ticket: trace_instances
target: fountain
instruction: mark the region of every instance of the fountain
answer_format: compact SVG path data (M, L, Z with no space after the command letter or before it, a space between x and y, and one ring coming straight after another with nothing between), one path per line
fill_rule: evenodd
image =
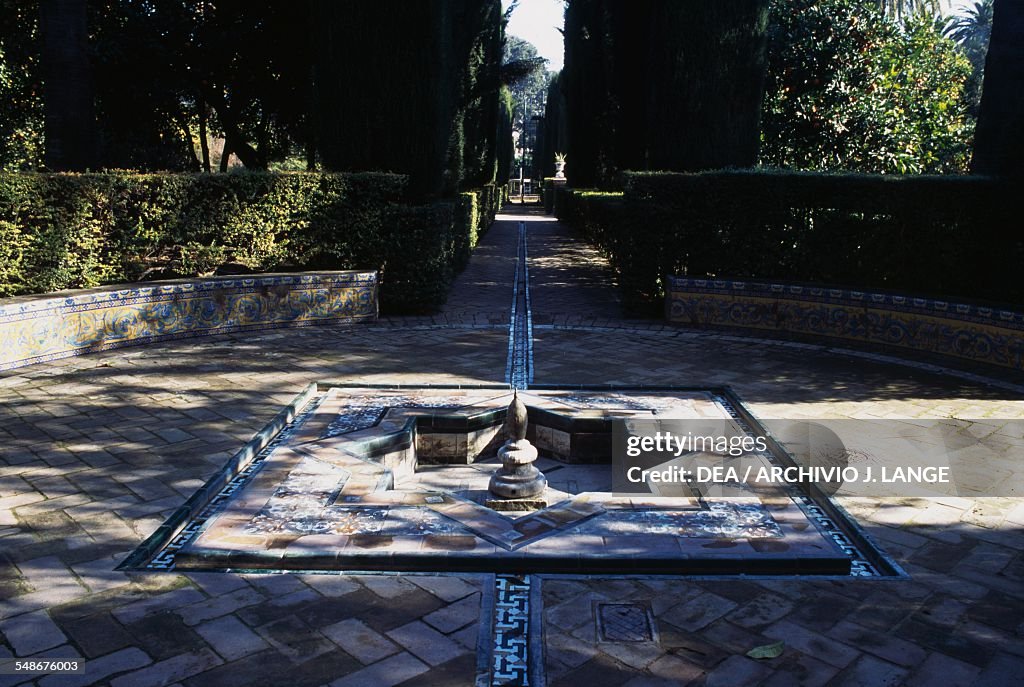
M503 466L491 476L488 486L489 491L497 497L486 501L486 507L501 511L536 510L548 506L547 501L541 497L547 486L547 479L534 464L538 456L538 450L526 439L528 420L527 409L516 392L507 410L504 431L507 440L497 452Z
M835 518L799 495L751 491L731 494L702 494L651 483L629 491L616 491L612 473L613 428L634 423L741 419L747 426L756 423L727 389L552 388L511 391L506 387L486 386L467 388L415 387L375 388L318 384L312 409L227 483L205 490L214 496L189 514L184 531L167 524L171 543L147 545L149 569L351 570L683 574L851 574L850 536L835 530ZM696 454L680 459L709 460L714 456ZM758 454L751 461L775 460Z

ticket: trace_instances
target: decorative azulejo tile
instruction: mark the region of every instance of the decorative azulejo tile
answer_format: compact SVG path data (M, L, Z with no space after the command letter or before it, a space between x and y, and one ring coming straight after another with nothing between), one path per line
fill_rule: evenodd
M1024 313L972 304L914 297L891 293L875 293L813 286L746 281L709 280L669 277L668 318L672 322L733 331L768 333L782 337L925 354L1024 371Z
M804 574L847 574L856 559L795 496L753 492L731 495L614 494L608 464L579 465L544 457L544 468L556 479L572 470L584 488L568 492L547 491L548 503L531 512L508 514L489 508L487 486L496 446L488 442L480 456L469 450L464 462L443 461L437 438L457 439L479 430L479 423L499 429L512 396L506 388L389 388L327 387L296 429L267 452L249 478L209 512L187 540L173 542L173 559L158 554L148 567L174 565L178 569L326 570L519 571L570 572L589 570L654 573L739 574L795 571ZM570 446L579 435L603 434L611 451L611 417L659 417L736 419L735 405L718 390L631 390L540 389L518 392L528 408L542 452L541 429L561 426Z
M378 308L376 272L343 271L337 272L260 275L249 277L212 278L147 285L141 284L0 300L0 370L118 347L173 339L239 331L375 320Z

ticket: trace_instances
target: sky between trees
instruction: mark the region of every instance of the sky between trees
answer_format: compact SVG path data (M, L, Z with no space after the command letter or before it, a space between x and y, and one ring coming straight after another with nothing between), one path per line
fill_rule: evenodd
M564 0L519 0L518 6L512 14L508 28L508 33L529 41L536 47L539 55L549 60L547 67L549 71L558 71L563 67L564 47L562 35L557 29L563 26ZM943 10L945 15L959 14L966 8L972 6L976 0L943 0ZM511 5L512 0L502 0L503 11Z

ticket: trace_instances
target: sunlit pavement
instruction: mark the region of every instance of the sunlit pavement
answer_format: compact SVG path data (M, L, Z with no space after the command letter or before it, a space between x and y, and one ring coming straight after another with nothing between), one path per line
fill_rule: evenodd
M485 237L442 312L432 317L382 319L377 325L227 335L96 354L3 373L0 382L0 656L84 657L85 674L36 678L40 685L471 685L477 670L482 595L490 583L488 576L156 574L113 572L116 565L309 382L449 384L503 383L518 222L528 222L536 384L591 383L730 386L759 418L1023 418L1024 397L1014 392L837 353L673 329L656 320L624 318L601 257L537 210L509 206ZM843 504L912 577L908 580L824 580L540 579L542 626L544 672L548 685L812 684L1011 685L1024 680L1024 501L949 497L944 499L849 499ZM657 635L648 642L598 642L594 610L600 602L630 602L650 609ZM781 657L758 661L744 656L749 648L785 640ZM0 686L31 678L0 675Z

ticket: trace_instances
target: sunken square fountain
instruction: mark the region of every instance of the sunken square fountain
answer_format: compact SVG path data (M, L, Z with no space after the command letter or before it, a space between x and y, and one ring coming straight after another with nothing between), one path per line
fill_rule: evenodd
M452 388L379 388L313 384L304 410L250 460L239 464L234 476L202 503L194 498L188 512L149 540L125 567L180 570L514 572L712 575L830 575L875 574L876 563L861 552L869 548L829 505L802 493L743 491L714 496L683 488L667 493L651 485L626 494L613 489L612 440L615 422L654 418L669 420L714 419L739 421L754 434L761 430L728 390L692 389L535 388L514 392L506 387ZM768 453L754 458L770 462L779 458Z

